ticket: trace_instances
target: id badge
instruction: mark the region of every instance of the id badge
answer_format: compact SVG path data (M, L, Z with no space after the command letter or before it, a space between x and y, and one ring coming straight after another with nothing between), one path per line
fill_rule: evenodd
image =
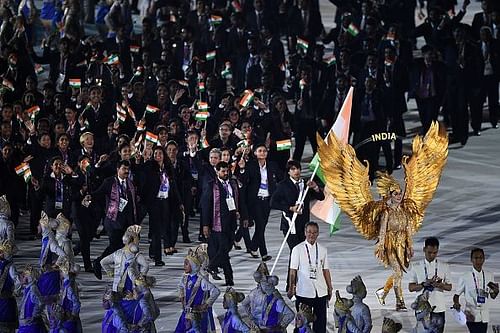
M234 198L230 197L228 198L226 198L226 203L229 211L233 211L236 210L236 206L235 203Z
M124 209L128 203L128 200L123 198L120 198L119 207L119 212L123 212Z
M260 183L259 189L264 190L268 190L268 184L266 183Z
M166 199L168 198L168 194L169 188L167 185L161 185L157 197L161 199Z
M192 177L195 181L198 180L198 172L196 171L192 171L191 173Z
M486 302L486 297L484 296L477 296L477 303L480 304L485 304Z
M56 201L55 204L55 209L58 209L59 210L63 208L63 202Z
M315 269L311 267L309 271L310 273L310 279L315 280L316 280L317 276L317 274L316 269Z

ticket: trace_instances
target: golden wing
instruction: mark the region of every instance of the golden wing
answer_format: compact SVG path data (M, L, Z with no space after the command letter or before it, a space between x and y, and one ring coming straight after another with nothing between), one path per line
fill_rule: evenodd
M353 147L348 144L343 143L332 133L329 134L327 143L317 134L318 150L321 169L324 175L326 185L338 204L345 213L349 216L358 232L367 239L375 239L378 235L380 225L378 219L379 212L385 206L383 202L374 201L370 190L369 171L368 165L363 165L357 158Z
M413 228L415 232L419 229L423 220L424 212L426 208L431 201L436 190L444 167L446 163L448 154L448 138L445 127L440 127L438 122L434 121L423 139L419 135L414 138L412 146L413 153L411 157L405 156L402 161L405 171L405 177L406 185L404 197L404 203L407 210L413 217Z

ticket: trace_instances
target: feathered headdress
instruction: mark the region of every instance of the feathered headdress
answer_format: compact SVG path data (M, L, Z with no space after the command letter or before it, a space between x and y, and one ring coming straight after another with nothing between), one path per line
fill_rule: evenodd
M237 292L234 288L230 287L228 287L224 295L224 299L228 299L232 300L235 304L241 303L244 300L245 296L243 293L239 292Z
M340 293L339 290L336 290L336 301L334 307L340 311L345 312L349 312L351 307L353 306L353 301L349 299L340 297Z
M393 191L401 191L401 187L394 177L385 172L384 173L380 172L377 172L377 176L376 183L377 191L381 197L386 198L388 198Z

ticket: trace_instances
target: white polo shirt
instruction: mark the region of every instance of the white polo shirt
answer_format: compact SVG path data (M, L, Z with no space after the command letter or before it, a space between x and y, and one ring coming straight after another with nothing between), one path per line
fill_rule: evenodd
M428 262L425 258L423 260L413 264L409 277L409 283L415 283L420 284L426 281L426 279L432 279L436 275L443 280L443 283L450 283L449 276L449 268L448 264L438 259ZM429 295L429 302L431 305L436 307L434 313L445 312L447 307L446 306L445 291L441 289L435 288Z
M478 304L477 299L478 293L478 289L484 289L489 292L489 287L486 285L490 282L494 282L493 274L483 270L479 272L472 268L460 277L456 290L456 294L461 295L463 292L466 304L464 311L468 311L475 316L475 322L481 322L485 323L489 322L489 303L491 300L488 293L485 304Z
M323 270L329 269L327 258L327 249L316 242L314 245L309 244L306 240L292 248L290 268L297 270L296 296L299 296L309 298L322 297L328 295L328 289L324 275ZM316 279L311 278L311 268L316 271Z

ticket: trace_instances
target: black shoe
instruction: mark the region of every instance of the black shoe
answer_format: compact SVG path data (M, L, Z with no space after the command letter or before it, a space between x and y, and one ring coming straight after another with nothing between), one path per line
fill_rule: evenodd
M154 259L154 255L150 254L149 253L149 258L152 259Z
M231 279L227 279L224 285L225 286L234 286L234 281Z
M239 242L234 241L233 243L235 251L236 250L242 250L242 247L238 244Z
M273 257L269 255L265 255L262 257L262 261L266 262L267 261L271 260L272 258Z
M203 243L206 243L207 241L207 240L203 235L199 235L198 240L199 241Z
M499 127L499 125L497 124L492 124L492 128L494 129L498 129Z
M98 280L102 280L102 267L101 267L99 258L98 258L93 261L93 268L94 274Z
M397 170L398 170L402 168L402 165L400 164L398 164L392 169Z
M481 136L481 132L478 130L474 130L473 132L474 136Z
M165 262L161 260L157 260L156 262L155 260L155 266L165 266Z
M212 279L217 280L222 280L222 278L217 274L219 273L213 270L207 269L209 270L207 270L210 275L211 275Z
M81 252L79 247L75 246L73 249L74 256L78 256Z

